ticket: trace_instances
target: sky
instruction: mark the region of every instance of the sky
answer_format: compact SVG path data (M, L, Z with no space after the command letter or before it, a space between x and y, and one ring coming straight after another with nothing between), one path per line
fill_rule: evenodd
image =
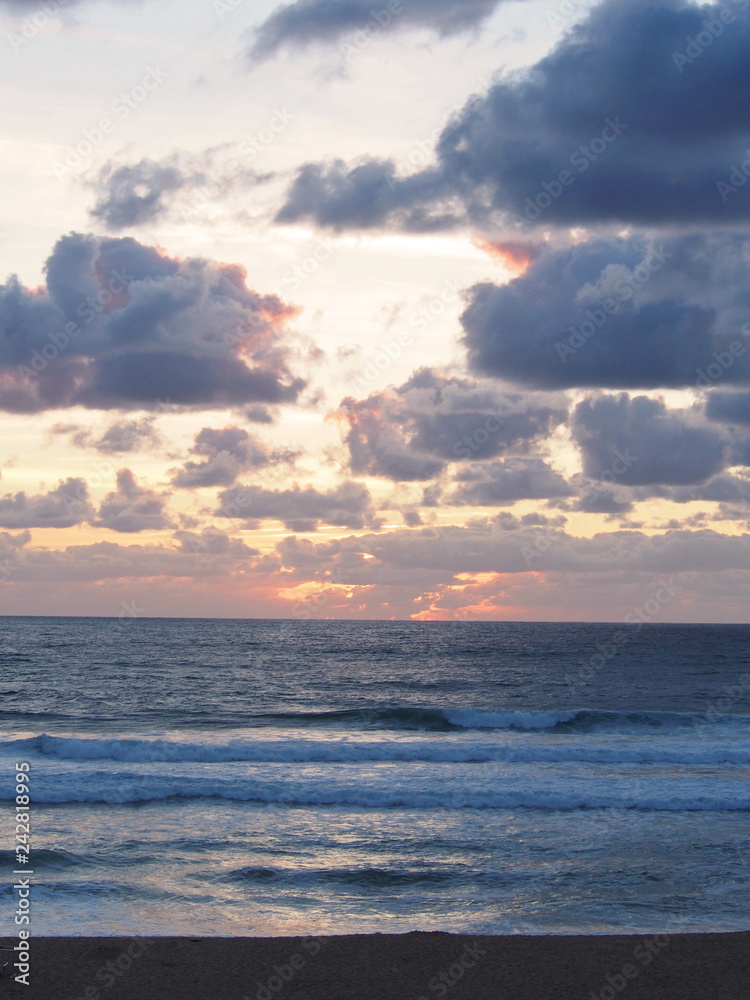
M701 5L675 0L204 0L0 0L2 102L0 129L0 614L60 615L566 621L748 622L750 615L750 0Z

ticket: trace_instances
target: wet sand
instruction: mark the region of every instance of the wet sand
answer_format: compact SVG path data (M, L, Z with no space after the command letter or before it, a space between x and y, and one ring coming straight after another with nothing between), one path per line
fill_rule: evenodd
M610 1000L750 1000L750 932L743 933L640 936L550 936L472 937L438 933L297 938L38 938L30 941L30 987L4 977L0 982L0 996L21 996L53 1000L273 1000L416 1000L446 997L452 1000ZM2 961L7 961L11 953L2 951ZM3 946L18 944L6 937Z

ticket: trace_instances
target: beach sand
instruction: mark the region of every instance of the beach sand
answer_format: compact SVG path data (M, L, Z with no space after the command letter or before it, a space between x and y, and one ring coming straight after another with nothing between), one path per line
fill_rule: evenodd
M750 933L638 936L546 936L472 937L438 933L389 934L316 938L41 938L30 941L30 987L5 978L0 981L0 997L17 995L48 1000L266 1000L415 1000L445 996L453 1000L589 1000L593 998L635 1000L748 1000L750 996L750 937ZM18 943L5 938L4 946Z

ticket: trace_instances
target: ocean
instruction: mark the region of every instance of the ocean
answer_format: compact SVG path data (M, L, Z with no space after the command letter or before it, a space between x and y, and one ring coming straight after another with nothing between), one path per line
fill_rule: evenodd
M750 626L515 623L4 618L0 630L0 811L6 814L4 934L14 935L12 873L19 866L11 846L17 763L28 762L31 794L32 930L37 935L287 935L444 930L473 934L544 934L737 930L750 928Z

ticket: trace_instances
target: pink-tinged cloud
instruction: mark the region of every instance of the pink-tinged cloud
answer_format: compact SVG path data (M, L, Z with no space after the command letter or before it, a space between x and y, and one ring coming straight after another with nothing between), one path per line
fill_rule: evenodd
M290 370L290 351L284 340L284 325L296 312L274 295L264 295L249 288L243 267L196 258L178 259L130 238L112 239L72 234L59 240L46 264L46 287L32 291L13 276L0 287L0 410L29 413L78 405L96 409L162 410L168 407L202 410L223 407L294 402L306 383Z

